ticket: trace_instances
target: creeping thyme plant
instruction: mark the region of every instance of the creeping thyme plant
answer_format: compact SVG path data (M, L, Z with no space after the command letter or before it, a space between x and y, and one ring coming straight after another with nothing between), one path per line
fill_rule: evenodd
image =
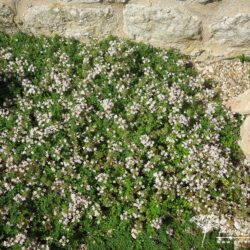
M143 234L153 235L165 225L168 217L187 218L193 214L225 214L228 220L237 214L244 216L249 198L249 167L245 161L237 144L241 119L223 106L220 95L211 88L210 84L199 77L186 57L173 50L166 51L130 41L123 41L112 37L98 43L83 44L72 39L35 37L20 34L10 37L0 34L0 239L0 249L81 249L87 238L102 235L107 238L118 230L126 230L135 241L139 242Z

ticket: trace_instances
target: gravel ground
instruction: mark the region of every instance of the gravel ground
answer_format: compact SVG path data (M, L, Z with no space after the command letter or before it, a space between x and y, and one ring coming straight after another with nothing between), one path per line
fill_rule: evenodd
M198 71L200 75L207 79L210 79L214 81L214 85L216 89L222 89L223 100L226 101L245 92L248 89L250 89L250 78L249 74L250 68L250 62L243 62L243 63L236 59L232 60L224 60L212 62L202 62L194 61L194 64Z

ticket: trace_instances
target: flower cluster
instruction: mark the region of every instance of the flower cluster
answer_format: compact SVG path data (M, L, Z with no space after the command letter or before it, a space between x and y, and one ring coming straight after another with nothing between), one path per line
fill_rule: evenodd
M194 71L185 65L186 58L174 51L166 51L135 43L122 41L114 38L105 40L100 43L86 45L61 38L32 38L40 41L17 50L14 47L0 47L0 80L9 95L0 96L0 246L5 247L20 246L24 249L74 249L86 243L83 235L96 234L107 235L119 226L130 230L132 238L137 238L149 227L153 230L159 230L169 212L179 214L191 211L218 215L222 213L229 219L238 212L244 213L249 199L249 167L242 159L242 155L236 142L238 138L240 119L224 107L219 96L202 77L196 76Z

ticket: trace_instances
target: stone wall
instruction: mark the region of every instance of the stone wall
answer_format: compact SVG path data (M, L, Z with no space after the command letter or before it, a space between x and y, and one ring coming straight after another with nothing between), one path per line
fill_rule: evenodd
M199 56L204 59L208 57L230 57L244 53L250 56L250 0L0 0L0 30L4 30L10 34L18 30L29 33L50 35L57 34L69 37L74 37L83 41L87 41L91 37L100 39L110 34L117 35L124 38L131 38L137 41L141 41L165 48L173 47L179 49L183 52L189 54Z

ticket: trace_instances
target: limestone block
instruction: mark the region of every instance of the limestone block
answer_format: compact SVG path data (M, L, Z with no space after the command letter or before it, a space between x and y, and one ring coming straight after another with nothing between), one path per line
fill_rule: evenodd
M36 34L35 29L39 29L46 28L51 31L52 31L61 26L65 24L65 22L69 21L67 14L64 10L57 8L52 8L47 5L38 6L40 5L36 6L33 6L27 10L23 17L23 25L24 29L30 30L34 32Z
M231 47L248 46L249 48L250 42L250 14L248 13L240 13L233 17L226 17L210 25L210 31L212 34L212 42L230 46Z
M152 7L144 5L134 4L126 4L124 11L124 32L131 38L140 41L148 42L152 44L162 45L172 43L177 43L182 42L186 40L191 40L200 39L201 32L202 28L202 24L198 17L189 15L179 11L177 8L168 8Z
M237 97L233 98L226 103L226 107L227 105L233 111L242 114L250 114L250 89L245 92Z
M241 141L240 139L239 144L243 152L246 156L246 157L250 159L250 116L247 116L247 117L243 124L241 128L240 134L241 136Z
M15 15L13 10L7 5L2 3L0 3L0 30L5 32L10 33L14 31L15 31L14 15Z
M117 18L112 7L110 6L99 6L91 7L79 6L72 6L54 7L51 5L37 5L30 8L24 13L23 20L23 29L26 31L31 32L35 34L58 34L64 36L68 36L82 39L86 38L90 36L98 38L104 37L110 34L117 26Z

